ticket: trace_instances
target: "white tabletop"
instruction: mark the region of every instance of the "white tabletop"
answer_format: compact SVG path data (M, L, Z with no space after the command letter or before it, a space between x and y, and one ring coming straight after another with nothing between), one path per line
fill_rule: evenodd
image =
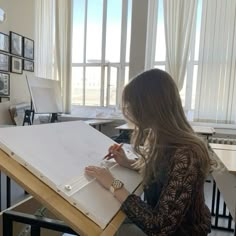
M214 149L215 154L216 154L219 159L224 165L229 172L233 174L236 174L236 151L234 150L226 150Z
M96 119L92 119L94 120L89 120L83 121L86 123L90 125L100 125L110 123L114 121L112 120L106 120Z
M115 127L115 129L124 130L133 130L134 129L134 125L129 123L128 123Z
M211 135L215 133L215 129L213 127L199 126L192 126L192 127L195 132L200 134Z
M236 151L236 145L222 144L214 143L210 143L211 148L213 149L228 150Z

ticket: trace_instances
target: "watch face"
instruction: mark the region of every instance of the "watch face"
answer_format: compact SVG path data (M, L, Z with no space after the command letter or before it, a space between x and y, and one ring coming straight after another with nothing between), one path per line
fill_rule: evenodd
M123 184L120 180L116 179L112 182L114 183L112 184L115 189L118 189L122 187L123 185Z
M115 191L122 188L124 184L123 183L123 182L117 179L114 179L110 187L110 191L114 194Z

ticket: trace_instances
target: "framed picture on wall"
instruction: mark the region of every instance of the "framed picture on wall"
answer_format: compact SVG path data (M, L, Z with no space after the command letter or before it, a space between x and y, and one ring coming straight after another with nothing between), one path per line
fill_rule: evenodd
M13 57L12 55L11 60L11 72L19 74L22 74L23 70L22 69L22 60L21 58Z
M1 73L0 71L0 97L6 97L10 96L10 75L5 73Z
M0 54L0 71L8 72L10 67L9 64L10 66L9 60L9 56L5 54L1 53Z
M23 42L24 49L23 52L24 52L23 54L25 58L33 60L34 58L34 42L33 40L26 37L24 37Z
M0 51L9 52L9 37L8 35L1 32L0 33Z
M23 68L26 72L27 71L34 72L34 62L33 61L25 60L24 59Z
M23 56L23 36L20 35L14 32L10 31L10 53L17 56Z

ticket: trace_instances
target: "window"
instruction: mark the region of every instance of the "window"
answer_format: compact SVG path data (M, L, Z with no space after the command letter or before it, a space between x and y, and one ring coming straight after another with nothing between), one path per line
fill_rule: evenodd
M110 106L119 105L121 95L124 85L128 82L131 21L131 12L132 0L74 0L73 28L73 75L72 82L73 86L72 97L72 103L74 104L93 106ZM182 90L180 92L183 106L186 112L194 112L194 119L197 121L220 122L235 122L235 112L234 105L236 100L235 85L235 53L236 44L234 40L236 37L234 25L229 23L234 21L236 16L234 10L236 6L236 1L223 1L197 0L196 22L191 33L190 51ZM166 60L166 47L163 0L154 0L146 3L156 5L158 9L149 7L149 22L152 22L147 27L148 34L147 47L147 52L145 52L153 55L142 55L150 58L146 64L147 68L154 67L165 70L167 65ZM211 101L215 99L214 105ZM210 85L214 82L214 86ZM154 37L152 37L154 31Z
M130 40L131 16L131 8L132 0L125 0L121 1L113 0L74 0L73 5L73 31L72 66L72 105L100 106L111 106L119 104L120 99L120 95L124 85L128 80L128 60Z

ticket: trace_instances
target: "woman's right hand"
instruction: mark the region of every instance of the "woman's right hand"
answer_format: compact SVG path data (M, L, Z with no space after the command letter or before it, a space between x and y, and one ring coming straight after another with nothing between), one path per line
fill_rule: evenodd
M108 148L109 155L106 159L106 160L115 159L116 162L120 165L127 168L133 169L132 164L136 161L134 160L128 159L124 151L121 147L117 149L117 144L113 144L115 145L110 146L109 150Z

